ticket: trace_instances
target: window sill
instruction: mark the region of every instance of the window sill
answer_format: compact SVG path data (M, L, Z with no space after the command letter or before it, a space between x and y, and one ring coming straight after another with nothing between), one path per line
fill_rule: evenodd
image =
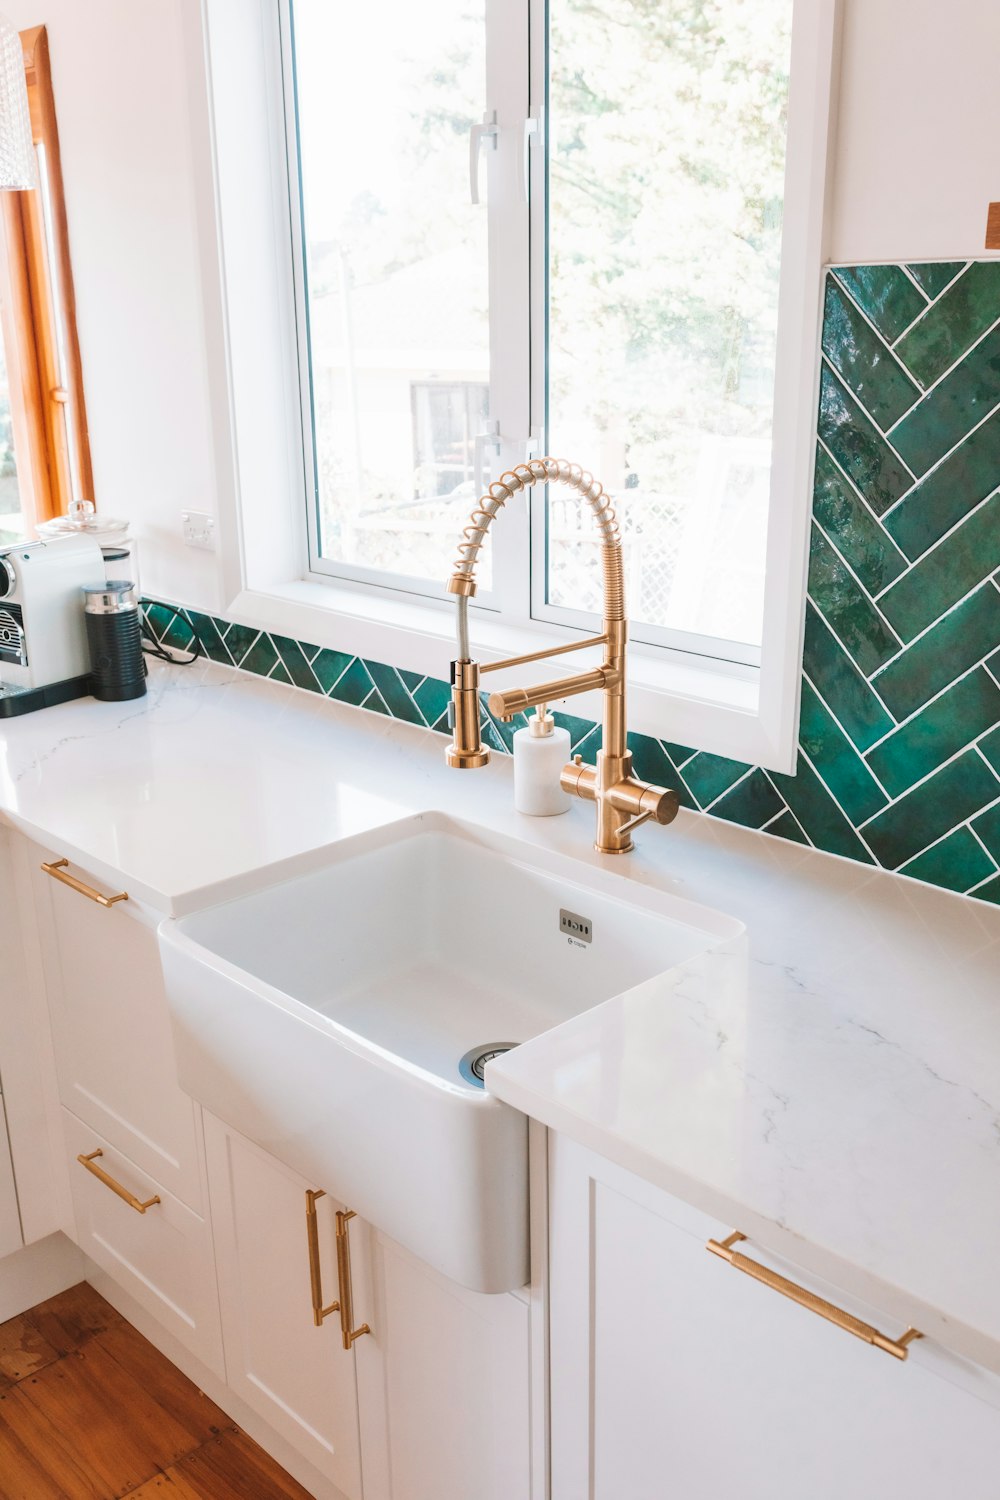
M268 586L267 590L244 589L231 601L227 613L242 624L446 680L454 653L454 615L450 605L414 596L410 599L370 589L302 580ZM791 769L764 730L759 708L759 673L752 669L633 646L629 659L629 727L640 733L781 770ZM480 660L488 661L564 643L574 634L541 625L514 627L482 611L472 615L472 647ZM589 694L565 702L566 710L585 718L600 719L601 695ZM553 676L553 665L543 662L518 669L518 680L528 684Z

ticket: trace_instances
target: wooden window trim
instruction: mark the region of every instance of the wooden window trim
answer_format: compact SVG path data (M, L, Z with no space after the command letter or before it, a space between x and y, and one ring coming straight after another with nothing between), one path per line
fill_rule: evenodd
M23 512L29 524L64 514L73 498L93 499L93 482L58 135L46 27L40 26L21 31L33 140L44 159L48 193L48 227L40 184L35 190L0 192L0 318L8 367L13 434Z

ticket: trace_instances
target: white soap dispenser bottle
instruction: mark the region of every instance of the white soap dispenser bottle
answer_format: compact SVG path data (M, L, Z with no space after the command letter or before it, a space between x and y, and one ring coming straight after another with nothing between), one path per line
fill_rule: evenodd
M541 704L526 726L516 732L513 738L514 784L515 807L518 812L534 816L551 816L567 812L572 797L561 789L560 772L570 759L571 737L566 730L555 726L552 715L547 712L547 705Z

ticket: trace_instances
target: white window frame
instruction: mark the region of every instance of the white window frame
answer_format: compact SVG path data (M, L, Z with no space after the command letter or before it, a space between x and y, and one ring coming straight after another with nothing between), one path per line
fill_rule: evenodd
M296 297L285 129L280 0L200 0L200 15L187 32L193 61L200 52L192 86L193 139L209 145L195 160L217 467L220 607L235 620L444 679L453 653L453 604L377 583L311 576L302 564L308 553ZM640 732L784 771L794 770L815 434L828 172L840 0L795 0L773 442L774 451L760 667L634 642L630 660L629 723ZM473 616L473 649L483 661L563 642L578 632L567 624L533 617L530 556L544 516L544 494L535 491L512 505L493 529L497 595ZM530 78L541 81L544 40L540 7L516 6L498 3L496 23L505 33L490 49L499 75L487 78L488 105L502 125L499 149L489 153L489 191L523 203L519 179L524 119L542 119L542 99L518 97L517 70L499 68L503 55L531 53ZM501 468L523 460L525 437L542 429L538 352L525 349L491 369L491 419L499 423ZM508 267L504 295L528 337L531 288L526 247L529 231L536 247L541 225L525 211L491 216L491 267ZM582 716L599 717L598 699L575 699L568 707ZM533 215L542 213L542 192L532 191ZM538 174L541 152L532 152L532 174ZM534 381L523 377L535 357Z

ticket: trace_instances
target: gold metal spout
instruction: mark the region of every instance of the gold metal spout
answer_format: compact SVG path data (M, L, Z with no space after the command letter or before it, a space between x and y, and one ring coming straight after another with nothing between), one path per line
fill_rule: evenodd
M601 484L588 471L562 460L544 458L520 465L502 475L477 502L463 533L448 591L456 596L458 615L458 658L452 664L452 698L450 713L454 737L445 754L448 765L458 768L485 766L491 755L480 739L479 686L481 672L491 672L595 646L605 649L601 666L535 687L494 692L489 699L490 712L505 720L530 707L599 689L604 693L603 741L594 766L585 765L578 755L562 772L561 783L566 791L597 803L597 851L622 854L634 848L630 831L649 819L665 825L675 817L679 806L676 792L641 781L632 774L632 758L627 746L625 698L627 629L621 538L615 512ZM578 642L481 666L470 658L467 601L476 594L475 568L489 527L508 499L538 483L562 483L575 490L591 506L601 538L604 599L602 634Z

